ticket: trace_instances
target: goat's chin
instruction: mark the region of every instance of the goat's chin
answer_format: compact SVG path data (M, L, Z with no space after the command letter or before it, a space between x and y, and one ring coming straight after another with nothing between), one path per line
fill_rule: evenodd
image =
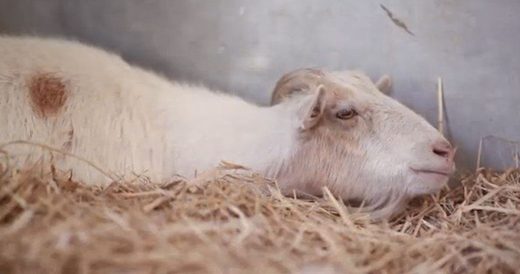
M408 196L413 197L434 194L440 191L443 187L447 185L450 176L433 173L421 173L415 175L410 184L408 188Z
M379 193L372 197L367 197L368 201L365 206L365 210L367 210L372 220L379 220L388 219L402 211L405 207L409 198L404 190L395 188L397 189L389 189L383 193Z

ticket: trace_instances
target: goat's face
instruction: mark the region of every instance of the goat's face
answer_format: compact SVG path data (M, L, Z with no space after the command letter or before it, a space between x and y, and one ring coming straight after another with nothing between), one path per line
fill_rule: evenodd
M304 75L302 79L286 77L289 81L280 80L273 94L273 102L296 106L300 127L297 134L296 149L289 165L280 175L279 180L283 183L285 191L299 190L305 192L315 193L321 191L321 187L326 186L335 194L346 200L359 200L380 211L380 215L388 216L397 211L411 197L437 192L448 180L455 168L453 158L455 152L449 142L424 119L408 108L381 92L389 83L389 78L385 77L376 84L362 73L349 71L339 72L329 72L318 70L304 70L295 72Z

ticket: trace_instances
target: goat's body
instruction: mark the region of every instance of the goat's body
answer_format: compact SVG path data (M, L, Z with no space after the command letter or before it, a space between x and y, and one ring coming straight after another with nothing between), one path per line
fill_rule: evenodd
M221 161L228 161L247 166L277 180L283 193L302 192L319 196L324 185L335 195L345 199L363 200L375 210L374 216L388 216L398 211L410 197L438 192L454 169L452 146L421 117L409 109L381 93L367 76L358 72L331 73L320 70L309 70L284 77L278 82L280 104L270 107L260 107L246 102L237 97L213 92L205 88L174 83L145 70L130 65L117 56L79 43L35 38L0 37L0 156L9 155L9 163L18 165L54 163L61 170L72 170L74 178L89 184L102 184L122 176L146 176L154 182L162 182L176 175L192 177L198 172L214 167ZM24 140L47 145L65 153L52 153L38 146L22 144L2 145L17 140ZM88 164L69 155L82 157L113 175L110 179Z
M290 154L292 136L285 130L277 130L279 123L292 123L291 119L281 119L279 114L286 112L281 108L263 108L248 103L238 98L212 92L204 88L172 83L154 74L128 64L118 56L74 42L29 38L0 37L0 144L16 140L25 140L45 144L84 158L117 175L142 174L156 181L166 180L176 174L189 177L196 172L216 165L222 160L236 162L250 166L260 171L275 172L285 155ZM53 158L61 168L73 170L75 178L90 183L108 182L103 175L88 165L76 159L54 153ZM13 145L6 150L17 162L32 163L49 156L49 152L34 146ZM46 89L60 89L62 106L41 94Z

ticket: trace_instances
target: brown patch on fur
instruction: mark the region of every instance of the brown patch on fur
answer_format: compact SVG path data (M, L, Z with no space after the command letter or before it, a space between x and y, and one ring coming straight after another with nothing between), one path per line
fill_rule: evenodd
M63 149L66 151L70 151L72 148L72 143L74 135L74 128L70 127L72 128L67 132L67 140L63 145Z
M48 73L40 73L33 76L29 81L29 94L33 109L33 110L39 117L44 118L56 115L64 105L68 97L67 87L61 78L60 78Z
M341 98L345 94L346 88L334 80L334 76L328 75L325 71L316 69L300 69L295 71L287 73L280 78L273 91L271 101L271 105L276 105L292 95L301 92L307 92L313 90L319 86L323 86L325 90L337 98ZM361 76L352 73L352 78L357 78L361 80Z
M307 194L316 195L320 195L322 190L321 187L326 186L335 193L340 193L338 187L346 182L341 181L342 173L345 172L344 162L349 161L349 157L358 161L349 164L354 169L363 164L358 159L366 159L365 153L360 144L358 139L350 134L332 121L325 117L316 128L301 133L299 141L299 149L289 161L289 163L278 175L278 180L285 183L282 192L290 194L295 189L305 189Z
M282 76L278 81L273 91L271 101L271 105L277 104L292 94L296 92L307 90L315 86L323 80L321 80L325 75L322 70L316 69L306 68L308 69L301 69L294 71L288 73Z
M344 179L349 171L345 169L345 161L349 162L350 170L358 170L366 159L366 151L360 146L360 135L351 130L356 127L362 118L358 116L345 120L336 119L336 113L343 107L338 103L351 97L350 92L333 81L328 81L325 76L318 84L323 85L326 97L325 102L320 111L310 110L309 116L319 115L319 121L313 126L299 132L298 149L285 167L281 169L278 175L278 181L284 182L282 191L289 194L295 189L304 189L307 194L316 195L321 194L321 187L326 186L334 193L341 193L342 185L349 184ZM349 178L355 180L357 178Z

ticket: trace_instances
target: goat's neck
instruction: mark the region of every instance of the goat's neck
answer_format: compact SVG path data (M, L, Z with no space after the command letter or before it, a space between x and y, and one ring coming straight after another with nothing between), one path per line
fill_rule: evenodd
M192 105L188 111L193 113L178 113L182 117L196 117L196 121L192 122L181 121L174 124L176 145L176 158L180 160L176 164L176 168L181 174L190 175L196 170L208 169L223 161L227 161L247 166L271 178L276 178L278 174L292 157L295 146L297 125L294 112L291 105L280 105L272 107L260 107L241 102L221 100L221 104L210 104Z

